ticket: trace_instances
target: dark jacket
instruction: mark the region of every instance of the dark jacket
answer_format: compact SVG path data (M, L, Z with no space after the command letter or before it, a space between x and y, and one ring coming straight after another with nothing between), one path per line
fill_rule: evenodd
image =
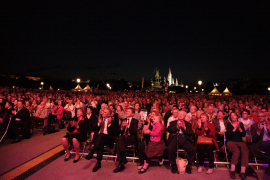
M89 119L88 119L86 114L84 118L88 120L89 122L89 130L88 128L90 134L93 130L92 129L92 128L97 121L97 117L95 113L92 113Z
M177 127L177 122L179 121L172 121L171 123L170 121L169 127L167 129L170 134L168 140L168 145L172 139L176 134L178 130ZM193 143L191 139L191 135L192 137L194 134L194 132L193 132L191 123L190 123L186 121L183 122L185 122L186 130L182 130L182 131L184 134L186 139L192 143Z
M109 126L107 125L108 138L112 141L110 141L111 145L110 143L111 146L114 142L115 137L117 137L119 133L118 133L119 131L118 126L112 121L111 125ZM98 126L98 118L92 127L92 131L94 131L94 135L91 143L94 144L95 141L99 133L101 126L102 125Z
M218 119L214 119L212 122L215 126L216 131L215 134L216 138L219 134L218 134L220 131L220 127L219 120ZM223 119L224 125L227 130L227 125L229 122L229 120L225 119Z
M82 134L85 138L87 137L87 133L89 130L89 120L86 118L83 119L85 120L81 120L78 125L79 127L77 130L78 133ZM71 127L70 123L68 127L67 126L67 131L72 132L77 128L75 126ZM78 121L78 118L75 116L73 119L73 120Z
M230 123L227 124L227 130L225 134L226 134L226 141L229 142L227 141L238 142L243 142L242 137L245 137L246 135L246 134L243 123L241 121L240 123L240 127L242 130L242 132L238 131L240 130L238 128L234 133L233 130L234 128L232 124Z
M263 140L264 132L264 128L261 130L260 135L257 134L258 130L258 124L260 123L256 123L252 125L251 126L251 135L252 141L249 147L250 149L251 154L255 156L258 154L259 148ZM268 130L268 132L270 136L270 132Z
M129 129L128 129L130 136L135 136L137 137L138 124L138 120L134 118L131 119L131 120ZM125 131L125 129L121 130L121 127L119 127L119 134L123 135ZM124 119L127 120L127 119L128 118ZM122 125L122 122L121 123Z

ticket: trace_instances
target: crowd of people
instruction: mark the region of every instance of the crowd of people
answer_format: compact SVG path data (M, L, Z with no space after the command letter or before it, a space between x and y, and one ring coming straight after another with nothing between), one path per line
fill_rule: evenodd
M227 96L214 96L194 94L165 94L138 92L97 92L91 93L68 91L56 91L25 89L14 89L5 87L0 89L0 130L5 131L10 120L9 132L15 143L19 142L23 139L30 138L37 123L43 122L43 128L50 127L53 121L68 121L67 133L62 139L63 146L66 151L65 162L71 158L69 145L72 144L76 152L74 163L79 161L80 142L85 142L89 137L91 141L91 149L85 159L90 160L97 152L97 162L92 171L96 172L100 169L105 145L114 150L119 163L118 167L112 171L115 173L123 171L127 162L126 148L132 146L139 158L138 173L142 174L147 171L151 158L158 158L158 165L162 166L164 157L168 158L172 173L177 173L176 156L177 149L183 149L187 154L188 165L186 167L186 173L191 174L191 165L195 163L197 153L198 167L197 171L201 173L204 169L204 157L208 158L209 164L206 174L214 173L214 150L218 150L220 158L224 155L225 147L232 154L231 161L230 178L236 179L235 170L239 159L241 163L240 179L246 179L245 172L250 156L254 157L261 151L268 153L268 162L270 162L270 97L257 95ZM270 164L264 173L270 175Z

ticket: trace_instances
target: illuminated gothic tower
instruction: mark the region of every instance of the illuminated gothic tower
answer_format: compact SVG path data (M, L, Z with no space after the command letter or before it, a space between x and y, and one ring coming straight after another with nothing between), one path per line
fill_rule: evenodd
M169 71L167 79L169 83L169 87L172 83L172 76L171 69L169 67Z
M175 86L178 86L178 79L176 78Z

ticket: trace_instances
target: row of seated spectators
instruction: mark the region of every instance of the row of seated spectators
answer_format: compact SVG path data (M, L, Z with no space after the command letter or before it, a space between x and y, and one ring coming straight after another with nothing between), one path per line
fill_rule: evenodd
M172 172L176 173L176 167L175 156L177 137L178 139L178 147L187 151L189 163L186 170L190 172L189 165L195 161L195 155L198 149L198 155L199 165L198 172L202 171L203 158L206 152L209 160L209 168L207 173L213 173L213 150L218 148L222 152L224 148L224 135L227 135L227 148L233 153L231 171L231 177L234 178L234 168L241 153L242 165L241 173L244 171L248 161L248 151L255 155L259 149L269 153L269 109L269 97L265 96L246 96L214 97L206 95L192 95L180 94L174 95L168 94L124 93L115 93L113 92L104 94L86 93L76 93L68 91L57 92L43 91L30 92L26 91L21 93L4 93L0 96L1 110L0 122L3 131L8 118L12 116L11 129L13 130L15 142L18 141L19 132L16 132L20 127L24 138L29 138L36 121L45 121L44 126L49 126L51 118L61 119L66 117L74 119L70 122L67 130L71 133L64 137L67 141L62 140L65 148L68 141L71 136L74 148L79 142L85 141L85 135L93 132L97 136L94 136L92 143L94 147L87 158L91 158L93 151L101 151L100 144L104 144L112 142L110 138L102 137L111 134L113 138L118 137L116 147L116 151L119 162L119 167L114 172L118 172L122 170L126 162L125 155L123 150L126 144L133 144L139 140L140 173L145 172L148 166L149 158L152 156L149 149L149 142L156 142L155 139L160 139L158 144L159 157L164 155L159 153L165 150L164 145L167 147L167 153L169 161L172 166ZM209 145L201 144L197 142L197 138L201 135L211 137L213 144ZM88 123L85 123L81 128L82 119L88 119ZM146 109L149 115L145 118L143 109ZM92 171L99 169L100 164L97 163L96 168ZM124 129L128 129L128 133L126 137ZM74 162L78 161L77 153ZM76 137L80 132L84 135ZM161 128L156 127L159 123L161 124ZM65 160L71 158L68 154ZM105 124L105 130L101 125ZM162 164L162 157L159 162ZM135 127L131 131L131 126ZM161 129L159 134L157 129ZM149 135L148 139L145 135ZM148 143L141 143L147 141Z

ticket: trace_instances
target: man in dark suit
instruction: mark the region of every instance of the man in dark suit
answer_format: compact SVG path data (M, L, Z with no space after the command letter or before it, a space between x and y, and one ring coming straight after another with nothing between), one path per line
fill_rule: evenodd
M101 168L101 161L103 157L103 155L104 145L108 144L111 142L113 142L118 132L118 126L116 126L113 122L112 124L111 111L109 108L104 108L104 110L101 118L101 116L98 117L98 121L96 121L92 127L92 130L95 132L94 135L92 142L93 145L94 143L94 147L90 150L89 154L85 157L85 159L90 160L93 156L94 152L97 151L97 162L95 166L92 171L93 172L99 171L97 170Z
M14 116L12 117L13 127L12 127L14 134L14 139L13 143L16 143L21 141L22 137L20 137L21 132L23 136L23 138L28 139L30 138L30 115L28 109L23 106L23 102L22 101L18 101L17 104L17 108L18 106L17 112L16 110L12 111L12 113Z
M270 123L266 121L266 116L264 112L259 112L258 115L258 122L252 125L251 126L251 130L252 142L250 146L250 151L252 155L257 156L259 150L266 152L268 155L268 163L269 163L268 167L265 172L266 174L270 176Z
M118 166L113 172L116 173L121 171L125 169L124 163L125 165L127 162L126 156L125 152L126 146L133 145L137 146L138 141L137 136L138 124L138 120L133 118L132 118L135 112L134 108L131 107L127 109L126 114L127 118L126 119L122 121L121 126L119 129L120 131L120 135L118 139L118 141L116 145L117 160L119 161L119 165Z
M179 111L178 118L178 120L170 122L170 124L167 130L170 134L168 140L168 144L167 151L169 159L169 163L170 163L172 168L171 171L174 175L177 171L176 161L177 141L177 133L178 135L178 148L183 149L187 152L187 156L188 164L186 167L186 171L189 175L191 172L191 163L194 163L196 158L196 148L190 137L194 135L194 132L192 131L192 127L191 123L185 121L186 112L183 111Z

